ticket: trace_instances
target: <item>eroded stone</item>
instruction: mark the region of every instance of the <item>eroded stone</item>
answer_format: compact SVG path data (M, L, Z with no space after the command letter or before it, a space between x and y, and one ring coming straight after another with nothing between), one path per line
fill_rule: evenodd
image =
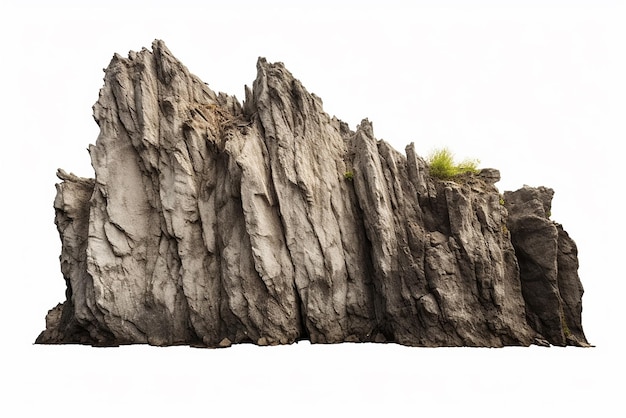
M324 112L321 100L308 92L281 64L258 59L256 79L243 104L229 96L215 93L177 61L161 41L154 41L151 51L131 52L128 58L115 55L106 71L104 85L93 111L101 133L89 150L96 179L82 179L61 171L55 204L56 222L62 241L61 268L67 284L67 301L52 310L37 343L189 345L219 347L248 342L260 345L289 344L305 338L314 343L365 342L393 342L416 346L487 346L528 345L546 340L555 345L586 344L580 319L582 290L577 274L577 247L562 229L547 219L552 195L543 187L505 195L506 209L494 184L501 177L497 170L485 169L460 181L442 181L429 176L427 163L408 145L405 156L375 138L372 124L365 119L355 130Z

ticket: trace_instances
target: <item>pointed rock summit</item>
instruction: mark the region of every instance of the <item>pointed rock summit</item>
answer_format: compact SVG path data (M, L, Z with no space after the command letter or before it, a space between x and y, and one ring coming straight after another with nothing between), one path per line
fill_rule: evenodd
M93 114L101 130L95 145L88 147L96 178L87 180L60 170L54 209L62 244L61 269L67 285L67 300L50 311L37 344L73 343L112 346L121 344L186 345L217 347L246 342L261 345L289 344L305 338L313 343L390 342L413 346L588 345L581 326L582 288L577 273L577 247L560 225L548 220L552 189L527 187L501 196L494 185L500 178L498 170L488 169L444 181L431 175L427 164L409 144L405 156L374 136L371 122L364 120L355 131L323 111L321 100L308 92L281 63L257 62L257 76L242 105L234 97L216 93L188 71L158 39L149 51L131 52L127 59L115 54L108 67Z

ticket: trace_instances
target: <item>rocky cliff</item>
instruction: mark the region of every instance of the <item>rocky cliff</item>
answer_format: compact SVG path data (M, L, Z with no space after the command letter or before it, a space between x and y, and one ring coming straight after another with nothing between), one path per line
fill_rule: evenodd
M176 60L161 41L154 41L152 51L130 52L128 59L115 54L105 73L105 82L93 111L101 132L95 144L88 147L96 179L84 179L60 170L55 202L56 224L62 240L61 269L67 285L67 300L50 311L38 343L190 345L215 347L247 342L261 345L288 344L305 338L314 343L365 342L392 342L415 346L587 345L581 323L582 286L578 277L576 246L561 227L549 220L551 189L527 187L500 195L495 185L500 173L490 168L446 182L430 175L428 165L409 144L404 155L375 138L371 123L365 120L354 130L323 112L321 99L310 93L280 64L258 59L257 76L242 105L234 97L215 93Z

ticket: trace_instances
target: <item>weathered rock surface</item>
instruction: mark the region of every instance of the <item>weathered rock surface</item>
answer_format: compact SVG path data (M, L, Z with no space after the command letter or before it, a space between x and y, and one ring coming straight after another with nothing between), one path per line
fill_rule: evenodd
M152 51L131 52L128 58L114 55L93 113L102 132L89 149L96 179L83 179L60 170L54 207L62 243L61 268L67 284L67 300L50 311L38 343L131 344L221 346L246 342L262 345L287 344L306 338L314 343L365 342L393 342L416 346L498 346L540 343L586 345L581 323L582 288L577 274L576 246L560 226L548 220L551 190L527 188L505 195L506 207L494 184L500 177L498 170L487 169L451 182L430 177L428 166L409 144L404 156L375 138L371 123L365 120L352 132L345 123L324 113L321 100L310 93L280 64L258 59L257 77L242 106L234 97L215 93L176 60L161 41L154 41Z
M577 248L574 242L560 225L549 220L551 212L551 202L555 191L544 187L535 188L525 187L514 192L504 192L505 204L510 214L508 222L521 273L522 292L525 299L528 323L553 345L587 345L581 322L583 289L577 273L578 267Z

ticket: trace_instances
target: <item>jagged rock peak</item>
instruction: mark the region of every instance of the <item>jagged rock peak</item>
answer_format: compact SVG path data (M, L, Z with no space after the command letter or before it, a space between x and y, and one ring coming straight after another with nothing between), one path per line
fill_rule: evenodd
M233 97L215 92L191 73L157 39L150 50L130 53L127 59L116 54L109 64L94 112L101 133L89 150L96 178L83 179L60 170L54 209L62 244L61 269L67 285L67 300L50 311L38 343L191 345L217 347L246 342L262 345L288 344L305 338L314 343L391 342L415 346L493 346L542 344L587 345L580 323L582 289L577 273L577 247L560 226L546 219L552 195L544 188L527 188L501 196L493 184L501 178L498 170L486 169L446 182L430 175L429 168L410 143L404 156L374 136L373 125L365 118L355 130L324 112L321 100L307 91L282 63L257 62L257 76L242 105Z

